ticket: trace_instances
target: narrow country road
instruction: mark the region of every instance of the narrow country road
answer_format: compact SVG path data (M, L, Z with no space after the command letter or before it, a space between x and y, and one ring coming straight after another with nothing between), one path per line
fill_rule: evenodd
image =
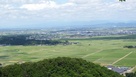
M131 52L129 53L124 56L120 58L111 64L113 65L126 57L132 53L134 52Z
M100 51L97 51L93 53L88 54L81 57L82 58L84 58L97 53L102 51L103 50L98 50Z

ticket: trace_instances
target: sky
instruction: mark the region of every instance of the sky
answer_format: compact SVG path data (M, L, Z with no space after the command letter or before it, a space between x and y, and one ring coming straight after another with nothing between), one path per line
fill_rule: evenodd
M5 28L20 27L35 27L42 26L46 27L47 26L52 26L75 25L86 24L84 25L90 24L94 22L127 22L136 21L136 0L126 0L126 2L119 2L119 0L0 0L0 28Z

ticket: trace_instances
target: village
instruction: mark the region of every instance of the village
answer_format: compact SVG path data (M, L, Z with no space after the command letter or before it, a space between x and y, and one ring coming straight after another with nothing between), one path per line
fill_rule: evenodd
M99 27L93 28L89 27L85 27L83 28L72 28L56 29L27 29L17 30L19 29L11 30L13 29L9 30L4 30L0 31L0 36L7 35L28 35L30 36L25 39L29 39L44 40L64 39L73 39L78 38L76 39L85 38L90 38L96 36L102 36L117 35L131 35L136 34L136 28L134 27L120 27L104 28Z

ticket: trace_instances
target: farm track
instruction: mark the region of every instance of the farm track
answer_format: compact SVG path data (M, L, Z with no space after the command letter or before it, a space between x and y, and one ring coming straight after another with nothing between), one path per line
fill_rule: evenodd
M135 67L136 69L136 64L134 67L130 69L131 72L134 71Z
M101 52L103 50L98 50L100 51L97 51L93 53L88 54L81 57L82 58L84 58L97 53Z
M112 65L116 64L116 63L130 55L130 54L134 52L131 52L122 57L112 63Z

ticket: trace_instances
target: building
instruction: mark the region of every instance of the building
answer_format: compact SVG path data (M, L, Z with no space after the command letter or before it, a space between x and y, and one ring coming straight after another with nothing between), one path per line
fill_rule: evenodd
M108 68L108 69L118 73L122 75L126 75L124 74L128 72L129 71L130 71L131 68L129 67L118 67L110 65L106 67Z

